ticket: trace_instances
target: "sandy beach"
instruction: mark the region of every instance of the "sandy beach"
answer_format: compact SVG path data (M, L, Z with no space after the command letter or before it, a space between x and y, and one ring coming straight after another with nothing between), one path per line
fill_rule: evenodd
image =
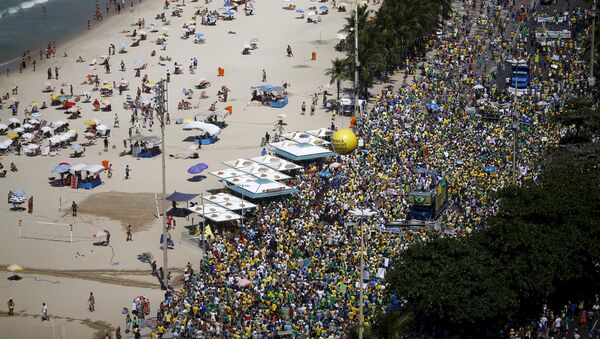
M3 234L0 245L3 249L0 258L0 326L3 330L0 338L98 338L105 329L125 326L122 308L131 306L131 300L142 293L158 303L162 295L156 280L151 277L149 265L139 260L139 255L149 252L157 259L162 258L158 242L161 231L161 221L156 216L155 194L161 191L160 157L141 159L119 155L128 136L130 112L122 108L127 95L134 97L142 78L135 78L134 61L142 59L148 67L140 73L155 82L171 73L169 88L169 111L172 123L166 127L166 154L190 154L197 147L183 140L194 134L174 123L178 119L191 118L217 100L217 91L224 85L231 90L227 103L217 102L217 110L231 104L234 112L226 118L228 125L220 134L220 140L199 150L199 159L173 159L167 156L167 192L201 193L223 187L212 175L199 182L190 182L187 168L199 162L206 162L211 171L225 167L221 162L238 158L259 156L261 136L272 131L278 115L286 114L286 131L300 131L331 126L332 116L319 107L314 116L299 114L302 101L310 103L313 93L320 92L330 81L324 74L333 59L344 55L335 51L336 37L348 14L332 11L316 25L297 18L294 11L281 9L288 4L278 0L265 0L254 4L255 15L245 16L242 7L233 21L218 21L216 26L197 25L196 31L205 34L206 44L194 44L194 38L180 39L182 27L199 8L217 9L223 4L217 1L207 4L186 1L181 18L163 9L163 2L146 0L130 13L129 7L119 15L113 15L80 36L59 46L56 58L39 61L35 73L29 67L22 73L13 72L0 78L0 93L11 93L13 86L18 86L18 100L24 108L33 100L50 102L50 93L43 93L47 68L59 68L59 80L50 80L58 92L62 88L68 95L71 84L75 95L90 91L93 99L100 99L100 92L92 92L92 85L81 85L90 71L89 61L107 54L109 45L131 44L131 38L126 36L136 29L137 18L144 18L147 26L152 22L158 23L159 32L149 34L139 47L127 47L127 53L110 56L111 74L105 74L103 66L96 66L100 81L129 80L131 89L119 95L117 89L112 97L112 112L94 112L91 103L81 103L81 118L67 121L79 134L79 142L84 142L85 120L98 119L112 129L109 150L104 152L101 139L87 148L83 158L70 160L68 149L61 150L58 156L17 156L12 154L1 157L5 169L12 161L18 169L0 180L0 191L6 193L18 187L34 198L33 213L10 211L11 205L6 203L0 206ZM114 174L110 180L105 173L101 174L103 184L91 190L52 187L48 182L52 168L60 162L98 164L107 159L113 164ZM263 68L267 75L267 83L280 86L285 82L290 84L288 106L282 109L249 106L252 86L260 85ZM188 262L198 267L200 252L180 244L184 219L178 219L178 225L172 233L176 246L170 252L169 265L176 276ZM169 23L167 50L154 43L163 30L161 22L154 17L164 11ZM177 110L183 88L194 89L193 110ZM105 229L112 233L111 247L94 246L93 233ZM12 282L6 279L10 274L4 268L12 263L24 266L23 280ZM66 120L64 111L50 107L41 111L45 121ZM200 91L193 87L201 77L212 83L205 91L209 98L199 99ZM254 38L258 39L258 48L249 55L241 55L242 46ZM6 317L6 303L9 297L15 300L17 317ZM86 299L92 290L96 296L96 312L88 312ZM51 321L40 322L41 302L47 302ZM0 112L0 122L9 124L10 110L6 104ZM125 230L129 222L134 230L132 242L125 242ZM187 70L191 58L198 58L198 67L193 75ZM79 217L71 217L70 205L74 201L80 205ZM298 7L319 6L323 4L301 0L295 2ZM337 116L334 122L338 127L348 127L348 119ZM175 61L183 65L183 75L173 75ZM143 129L143 135L160 135L156 123L153 130ZM158 63L159 56L169 56L172 61L163 66ZM115 205L102 211L103 199L108 199ZM131 179L124 180L126 164L132 169ZM112 128L115 113L119 116L120 128ZM294 57L286 57L286 45L292 46ZM73 244L69 243L69 225L73 225ZM225 77L217 77L218 67L225 68ZM126 72L118 71L121 60L126 64ZM21 234L19 240L19 220L23 220ZM87 62L75 62L80 55ZM24 119L20 108L17 118ZM317 55L316 60L310 60L313 52ZM335 94L334 85L328 91Z

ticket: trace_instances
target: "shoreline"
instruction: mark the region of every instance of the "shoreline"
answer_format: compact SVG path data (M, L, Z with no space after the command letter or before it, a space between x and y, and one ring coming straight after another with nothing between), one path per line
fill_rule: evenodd
M90 15L91 28L89 31L85 25L79 30L73 29L72 32L61 37L51 39L50 41L55 41L57 46L56 58L51 56L48 60L44 57L41 61L39 58L39 49L44 50L46 45L37 46L30 50L32 59L37 61L36 68L40 68L46 61L58 58L62 58L66 51L69 58L73 56L67 50L72 50L74 45L78 42L85 40L86 34L105 28L106 24L114 23L117 18L122 18L126 15L130 15L141 12L148 7L152 5L151 0L140 0L134 7L134 13L131 13L128 8L119 14L112 7L110 12L106 15L105 8L103 14L103 20L99 21L93 20L93 11ZM0 61L0 81L6 78L6 70L9 69L11 74L15 71L18 72L21 55L10 60L4 61ZM31 71L32 67L31 62L27 62L27 70Z

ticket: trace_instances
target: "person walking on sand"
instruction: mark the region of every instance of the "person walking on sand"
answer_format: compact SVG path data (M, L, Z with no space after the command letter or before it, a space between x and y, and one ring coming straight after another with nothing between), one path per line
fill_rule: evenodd
M48 80L52 79L52 71L51 66L49 69L48 67L47 74L47 78Z
M130 332L131 327L132 323L132 320L129 314L126 315L125 324L125 334L129 334Z
M306 109L306 104L303 100L303 102L301 106L301 115L305 115Z
M58 80L59 78L58 67L55 67L54 71L55 73L55 79Z
M130 170L129 165L126 165L125 172L125 179L129 179Z
M316 106L315 108L315 104L314 101L311 105L310 109L311 111L310 115L313 116L314 116L315 110Z
M48 308L45 302L42 303L41 314L41 321L48 321L50 320L48 314Z
M90 293L89 297L87 301L88 301L89 309L90 312L94 312L95 310L95 298L92 291Z
M14 314L15 303L12 298L9 298L8 303L7 301L8 310L8 314L9 316L13 316Z
M72 212L72 216L75 217L77 217L77 210L78 206L76 202L74 201L73 200L71 208Z
M262 73L262 82L266 82L267 80L267 75L265 70L263 68Z
M132 227L130 223L127 228L126 241L132 241Z
M112 164L109 164L109 166L107 170L107 176L108 178L112 178L113 171L112 166Z
M109 143L108 138L104 138L103 142L104 146L104 151L106 152L108 151Z

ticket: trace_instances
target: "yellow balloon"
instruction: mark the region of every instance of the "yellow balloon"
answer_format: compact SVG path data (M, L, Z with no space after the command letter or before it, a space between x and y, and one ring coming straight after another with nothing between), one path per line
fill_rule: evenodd
M334 151L339 154L348 154L355 150L358 144L358 140L356 136L352 130L348 129L340 129L333 134L332 139L332 146Z

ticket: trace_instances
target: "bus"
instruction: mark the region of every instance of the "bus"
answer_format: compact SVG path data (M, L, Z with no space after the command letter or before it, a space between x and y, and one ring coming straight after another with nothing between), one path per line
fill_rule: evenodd
M521 90L525 89L529 86L530 80L530 70L525 61L520 61L518 62L512 62L512 68L511 75L508 86L514 89Z

